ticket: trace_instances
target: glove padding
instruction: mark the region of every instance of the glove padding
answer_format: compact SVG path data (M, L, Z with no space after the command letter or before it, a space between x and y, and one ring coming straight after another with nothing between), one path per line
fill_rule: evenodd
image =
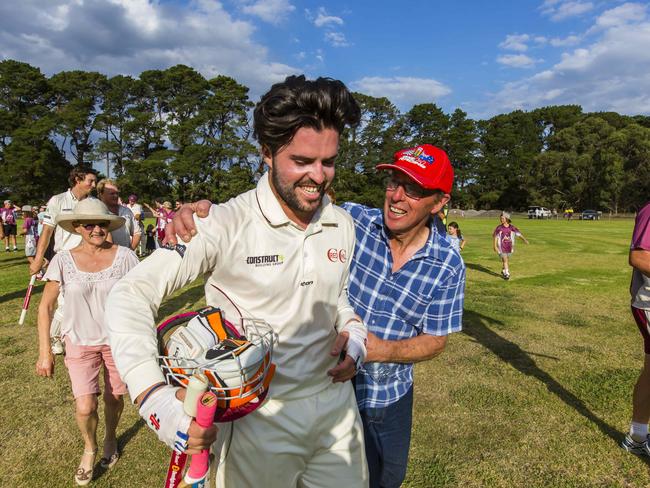
M176 398L177 387L173 387L169 385L161 386L149 396L141 405L139 409L139 414L156 434L158 438L168 446L177 452L182 453L187 449L188 435L187 434L192 418L185 413L183 409L183 403Z
M357 371L365 360L367 353L366 345L367 339L367 327L358 319L352 319L345 324L339 332L348 332L349 336L345 348L346 352L354 361Z

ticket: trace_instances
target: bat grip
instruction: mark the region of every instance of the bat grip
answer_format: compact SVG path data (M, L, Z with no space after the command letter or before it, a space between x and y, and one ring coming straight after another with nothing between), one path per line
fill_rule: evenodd
M211 392L205 392L197 403L197 410L196 421L199 426L206 428L212 425L217 406L217 398L215 394ZM209 450L205 449L198 454L192 456L190 466L185 476L184 481L189 484L196 483L205 477L209 468Z

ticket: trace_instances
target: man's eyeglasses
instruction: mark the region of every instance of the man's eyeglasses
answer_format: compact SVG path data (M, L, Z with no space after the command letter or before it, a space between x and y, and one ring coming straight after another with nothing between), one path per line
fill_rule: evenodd
M95 227L98 226L103 229L107 228L109 224L108 222L100 222L96 223L89 223L81 224L82 226L85 230L90 232L90 231L94 230Z
M386 190L391 191L395 191L401 185L405 193L410 199L418 200L435 194L438 190L432 190L426 189L415 183L406 182L397 180L392 176L387 176L384 181Z

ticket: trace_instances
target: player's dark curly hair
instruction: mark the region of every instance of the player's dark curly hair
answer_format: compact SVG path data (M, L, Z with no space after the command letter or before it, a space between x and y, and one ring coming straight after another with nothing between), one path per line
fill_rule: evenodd
M311 128L319 131L325 128L334 128L340 135L345 125L356 126L360 119L360 108L345 85L341 81L321 77L315 80L307 80L304 75L287 77L283 82L275 84L261 99L254 111L254 136L263 148L267 148L273 156L282 148L291 142L297 130L303 127Z
M97 175L96 171L88 166L76 165L78 166L73 167L69 175L68 180L70 187L74 187L77 181L83 181L87 174L92 174Z

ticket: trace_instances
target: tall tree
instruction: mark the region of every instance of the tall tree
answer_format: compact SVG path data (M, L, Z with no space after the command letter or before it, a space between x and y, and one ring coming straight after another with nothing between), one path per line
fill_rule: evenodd
M57 131L62 139L61 149L68 147L72 156L78 165L89 164L85 156L93 150L93 133L96 128L97 119L107 85L107 79L105 75L95 72L77 71L59 72L51 77L50 81L54 94L54 108L57 121Z

